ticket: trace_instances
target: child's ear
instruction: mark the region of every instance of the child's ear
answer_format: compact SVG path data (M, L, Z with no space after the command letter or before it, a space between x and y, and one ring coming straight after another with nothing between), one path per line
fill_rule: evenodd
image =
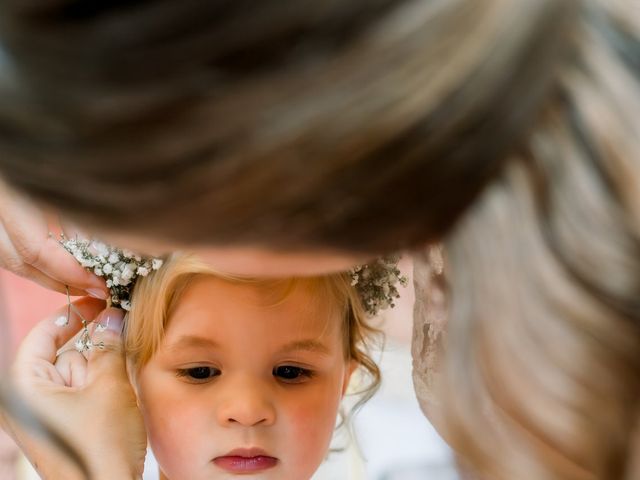
M345 395L350 382L351 376L358 366L358 362L352 359L347 363L344 375L341 396Z

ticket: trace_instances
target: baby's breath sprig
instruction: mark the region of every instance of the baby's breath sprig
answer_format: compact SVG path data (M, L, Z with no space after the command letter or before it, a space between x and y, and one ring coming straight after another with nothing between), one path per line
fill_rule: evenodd
M130 299L133 286L139 275L143 277L162 266L163 260L156 258L144 258L134 252L108 245L96 240L84 240L76 238L68 238L61 236L60 242L63 247L72 254L81 265L96 275L106 279L106 286L110 289L112 305L129 311L131 306Z
M400 258L399 256L385 256L377 259L367 264L357 266L351 269L352 285L355 286L362 300L364 308L369 315L374 316L384 309L395 307L395 301L400 295L396 285L399 284L406 288L408 282L407 278L402 275L397 265Z
M83 240L76 238L70 239L61 234L60 244L73 255L80 265L91 271L96 275L106 279L106 285L109 289L111 294L110 302L112 306L117 306L129 312L131 306L131 293L136 280L140 276L146 276L154 270L158 270L164 262L160 259L154 258L144 258L133 252L104 244L105 243L94 240ZM103 348L103 343L93 343L89 331L89 323L80 313L71 302L68 287L67 294L68 306L66 322L68 324L72 309L78 315L82 323L82 328L74 345L78 352L83 353L95 347ZM107 327L99 324L95 327L100 331ZM66 325L62 321L61 326Z

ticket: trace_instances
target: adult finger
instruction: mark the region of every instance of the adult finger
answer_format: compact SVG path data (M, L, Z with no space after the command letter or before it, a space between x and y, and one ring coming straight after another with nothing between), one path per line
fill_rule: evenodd
M47 222L42 212L34 205L26 199L17 195L11 195L0 189L0 220L8 238L17 254L8 264L10 270L12 264L19 270L21 264L29 265L62 284L70 286L86 292L90 295L103 299L108 298L108 291L103 280L81 267L78 263L59 243L56 239L50 237Z
M53 315L37 324L25 338L18 350L15 363L19 364L26 361L42 360L51 364L55 362L56 355L59 349L69 341L80 329L82 325L80 315L89 321L96 317L100 311L104 309L105 305L103 301L89 297L84 297L73 302L73 307L68 318L68 322L65 326L68 310L67 306L60 308Z
M87 360L82 354L73 348L71 348L64 351L57 356L55 363L55 368L60 374L66 386L73 387L81 387L85 384L87 368Z
M111 307L104 310L96 320L96 327L91 339L94 346L88 353L87 376L87 383L91 383L99 376L106 374L112 376L114 371L118 374L126 375L125 364L121 333L123 326L125 312L122 309Z
M25 263L15 249L6 231L0 223L0 267L4 268L22 277L27 278L35 282L48 289L62 293L65 293L67 287L62 283L54 279L32 266ZM76 296L83 296L87 293L83 290L69 287L69 294Z

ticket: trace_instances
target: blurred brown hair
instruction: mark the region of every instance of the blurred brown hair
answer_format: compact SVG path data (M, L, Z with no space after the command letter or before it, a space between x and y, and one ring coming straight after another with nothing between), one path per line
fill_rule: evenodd
M379 253L420 245L443 234L481 189L527 129L553 79L556 63L564 52L570 1L502 0L445 1L371 0L185 1L95 2L63 0L28 2L6 0L0 8L0 32L8 61L0 86L0 170L10 183L86 222L189 243L256 243L278 248L324 247Z

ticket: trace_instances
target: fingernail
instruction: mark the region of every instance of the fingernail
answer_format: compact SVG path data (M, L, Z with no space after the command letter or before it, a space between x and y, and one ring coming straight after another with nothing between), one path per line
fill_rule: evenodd
M101 289L95 288L90 288L85 291L92 297L103 300L107 300L108 296L108 293Z
M124 319L124 311L121 309L112 307L105 311L101 320L100 323L105 329L115 332L119 334L122 332L123 323Z
M76 238L83 240L86 240L90 238L89 234L73 222L63 217L59 217L59 223L66 237L71 239Z

